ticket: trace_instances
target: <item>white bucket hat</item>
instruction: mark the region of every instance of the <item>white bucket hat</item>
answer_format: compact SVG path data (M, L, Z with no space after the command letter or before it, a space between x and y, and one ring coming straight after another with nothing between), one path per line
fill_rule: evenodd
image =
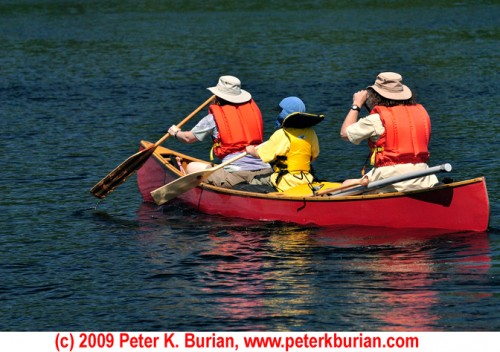
M214 94L219 97L232 103L243 103L249 101L251 98L251 94L245 90L241 89L241 83L239 79L233 76L220 76L217 86L206 88Z
M374 85L370 86L372 88L382 96L388 99L399 100L406 100L411 98L412 94L411 90L407 86L402 83L402 77L400 74L392 72L381 72L377 77Z

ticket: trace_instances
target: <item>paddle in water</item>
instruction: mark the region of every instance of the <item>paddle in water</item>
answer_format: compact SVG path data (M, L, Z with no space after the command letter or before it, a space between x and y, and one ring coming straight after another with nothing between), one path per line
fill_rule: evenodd
M94 196L100 199L104 198L136 171L145 163L154 152L158 146L164 142L171 134L167 133L159 140L154 144L142 150L131 156L112 171L105 177L92 187L90 191ZM181 127L186 123L212 101L216 96L212 96L208 99L176 126Z

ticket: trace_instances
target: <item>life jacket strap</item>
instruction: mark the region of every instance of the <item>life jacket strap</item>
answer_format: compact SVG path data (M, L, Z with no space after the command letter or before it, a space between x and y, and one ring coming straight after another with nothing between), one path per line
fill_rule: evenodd
M379 146L371 149L370 152L365 160L363 167L361 171L361 175L363 176L366 174L367 164L368 166L368 161L371 166L375 165L375 161L376 155L378 152L382 152L384 149L384 147L380 146Z
M220 142L214 142L210 151L210 161L213 161L215 159L214 154L214 150L216 147L220 147Z
M378 147L376 147L372 148L371 153L370 161L370 165L375 165L375 161L376 155L377 153L382 152L384 151L384 147L380 146Z

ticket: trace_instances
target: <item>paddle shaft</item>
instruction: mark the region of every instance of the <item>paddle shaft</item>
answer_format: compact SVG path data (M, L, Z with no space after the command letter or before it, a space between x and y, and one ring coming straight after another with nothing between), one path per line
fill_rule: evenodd
M361 185L333 194L334 197L353 195L380 188L396 183L420 177L422 177L437 173L438 172L449 172L452 170L452 166L448 163L436 166L425 169L407 173L372 182L365 186Z
M179 129L193 117L197 114L211 102L215 97L215 95L213 95L209 98L201 105L189 115L179 123L176 125ZM154 145L155 148L163 143L170 135L171 134L167 132L161 139L157 141Z
M368 185L368 181L367 178L363 178L357 182L352 184L347 185L334 188L330 188L322 190L320 190L311 196L320 196L331 193L345 190L350 189L357 186L362 186L366 187Z
M204 171L211 171L211 172L207 174L210 175L211 173L216 171L240 159L248 155L249 153L245 151L245 152L242 153L218 165L214 167L210 168ZM267 141L260 144L255 147L256 150L262 146L267 143ZM205 176L205 178L207 177L209 176Z
M94 196L101 199L104 198L144 164L154 152L156 148L168 138L171 135L167 132L163 137L154 144L142 150L131 156L119 165L100 181L95 185L94 185L90 191ZM200 111L214 99L216 95L213 95L208 99L182 121L177 126L182 126Z

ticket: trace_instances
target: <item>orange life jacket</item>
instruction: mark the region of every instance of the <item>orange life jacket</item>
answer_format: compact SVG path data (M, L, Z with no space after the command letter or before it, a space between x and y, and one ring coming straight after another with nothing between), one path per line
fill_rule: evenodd
M263 139L263 122L261 112L256 103L252 99L249 102L236 105L224 105L222 106L214 104L209 106L209 111L214 117L219 134L213 141L213 151L218 158L222 159L226 156L232 153L243 151L247 145L257 145L262 143Z
M384 126L385 131L377 142L370 142L372 164L377 167L390 165L410 163L425 163L429 158L430 154L428 150L428 145L430 140L431 128L429 115L422 105L418 104L414 105L400 105L392 107L376 106L370 113L378 113Z

